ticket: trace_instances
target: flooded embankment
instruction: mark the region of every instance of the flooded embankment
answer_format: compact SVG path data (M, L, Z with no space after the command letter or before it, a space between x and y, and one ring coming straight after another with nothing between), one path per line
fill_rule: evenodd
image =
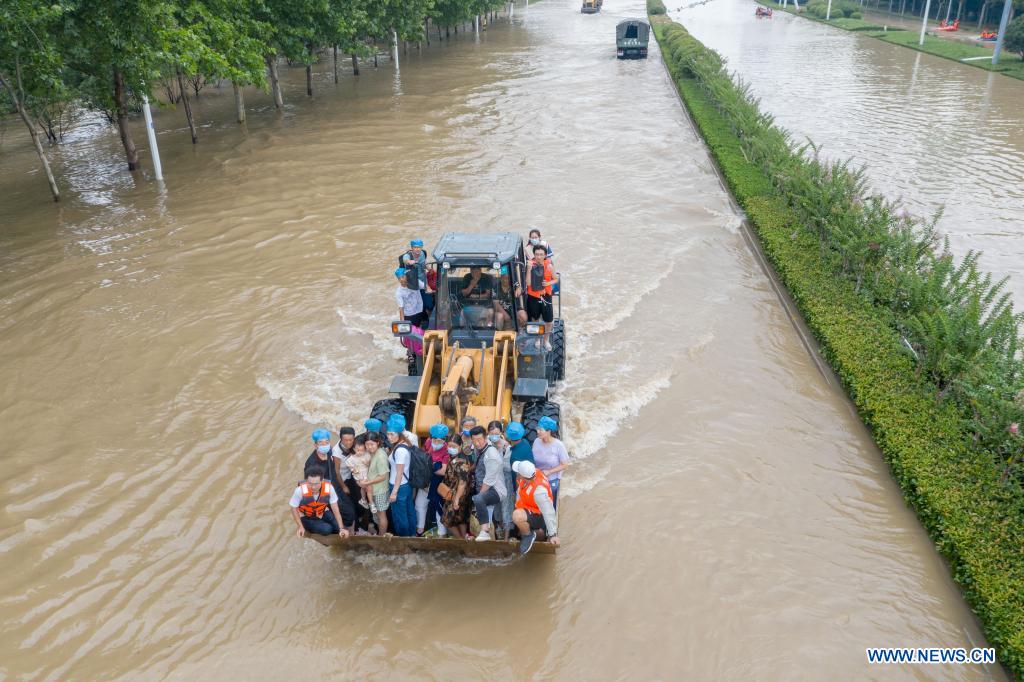
M599 15L583 16L570 1L546 0L517 9L514 21L407 58L399 76L384 66L334 86L327 69L318 73L318 96L306 101L301 70L286 73L286 111L279 117L266 96L253 96L247 128L232 124L230 92L199 99L202 140L193 148L179 112L158 113L166 187L122 171L116 130L86 126L56 155L55 170L68 183L67 200L55 207L34 175L33 151L10 130L0 167L0 439L7 445L0 495L0 670L11 678L279 678L309 667L335 677L423 677L783 679L919 678L920 670L868 667L866 646L970 646L984 642L977 625L843 393L807 348L740 228L740 220L678 101L656 51L642 63L614 60L614 23L645 12L642 1L607 0ZM403 363L389 330L394 255L411 234L433 242L445 230L525 229L539 225L558 251L570 348L566 382L558 392L574 457L561 510L564 546L557 557L500 565L420 557L390 558L336 554L294 537L285 507L316 423L337 426L361 420ZM1000 669L928 667L932 679L1002 679Z

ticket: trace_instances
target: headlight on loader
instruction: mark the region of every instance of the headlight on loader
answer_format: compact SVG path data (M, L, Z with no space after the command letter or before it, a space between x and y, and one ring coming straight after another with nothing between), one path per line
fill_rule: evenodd
M393 335L399 337L408 335L412 333L412 323L405 321L396 321L391 324Z
M544 324L531 323L526 325L526 333L529 335L544 335L546 331Z

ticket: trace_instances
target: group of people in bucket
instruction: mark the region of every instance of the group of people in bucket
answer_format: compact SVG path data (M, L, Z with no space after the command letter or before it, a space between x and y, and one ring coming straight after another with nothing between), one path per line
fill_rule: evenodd
M405 417L395 413L384 424L373 418L364 421L365 432L357 436L351 427L340 428L338 442L332 445L330 432L319 428L311 434L316 447L305 462L304 479L295 489L289 503L299 538L308 533L346 537L355 534L411 536L432 535L478 541L519 537L521 554L528 552L537 538L559 545L556 507L561 476L571 462L565 446L557 437L558 423L550 417L540 418L532 446L526 439L523 424L492 422L485 428L469 415L463 420L461 433L452 433L444 423L430 427L429 438L421 449L417 435L407 430ZM475 536L470 532L473 514L480 528Z
M493 312L488 315L489 324L500 330L514 328L513 315L517 315L520 325L530 321L552 322L554 310L552 298L558 279L553 268L551 247L542 238L540 231L535 228L530 231L528 243L525 248L526 297L523 302L523 287L505 267L496 281L477 266L466 273L457 293L465 300L493 305ZM421 329L426 329L434 306L434 294L437 289L437 269L429 266L422 239L412 239L409 250L399 256L399 266L394 273L398 283L395 295L400 317ZM511 306L512 294L519 301L519 305Z

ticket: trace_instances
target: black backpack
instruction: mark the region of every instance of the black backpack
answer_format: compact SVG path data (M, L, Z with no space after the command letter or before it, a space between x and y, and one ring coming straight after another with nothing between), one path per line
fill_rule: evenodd
M415 489L426 488L429 486L432 473L432 469L429 457L425 451L418 447L409 445L408 449L410 453L410 462L408 476L409 484Z

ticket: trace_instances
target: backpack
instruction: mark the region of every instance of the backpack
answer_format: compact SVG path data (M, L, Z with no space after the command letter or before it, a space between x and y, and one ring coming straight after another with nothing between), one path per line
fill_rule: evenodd
M408 482L414 489L427 488L430 484L432 472L432 468L429 457L423 449L413 446L407 446L410 453L410 462L408 476Z

